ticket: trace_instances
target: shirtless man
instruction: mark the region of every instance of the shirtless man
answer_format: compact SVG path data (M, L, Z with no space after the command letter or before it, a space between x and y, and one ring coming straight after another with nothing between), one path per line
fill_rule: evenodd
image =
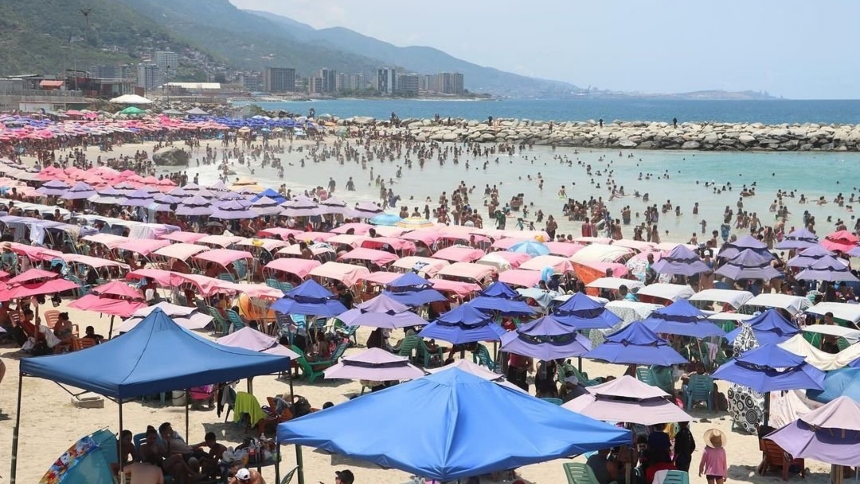
M256 471L245 468L242 468L237 471L235 476L229 482L229 484L265 484L265 481L260 473Z

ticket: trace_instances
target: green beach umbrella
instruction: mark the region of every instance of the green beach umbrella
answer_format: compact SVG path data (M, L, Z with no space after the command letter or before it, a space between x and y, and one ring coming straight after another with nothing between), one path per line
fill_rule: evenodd
M142 115L146 113L146 111L133 106L124 109L118 114L131 115Z

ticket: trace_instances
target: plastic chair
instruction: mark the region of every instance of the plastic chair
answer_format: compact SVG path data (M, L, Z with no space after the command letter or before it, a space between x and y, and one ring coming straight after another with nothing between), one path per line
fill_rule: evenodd
M224 335L228 334L230 329L230 325L223 317L219 311L215 308L211 306L207 306L208 312L213 318L216 328L216 333L220 333Z
M843 337L838 337L837 340L837 345L838 349L840 352L846 349L851 346L851 344L848 340Z
M650 368L640 366L636 368L636 376L638 380L650 386L657 386L655 379L654 381L653 375Z
M228 273L220 273L217 278L220 280L235 283L237 282L235 278L232 274Z
M820 350L821 346L821 340L822 338L820 333L817 333L804 331L802 336L814 347Z
M486 366L489 370L494 372L496 369L496 364L490 354L488 350L485 346L481 344L477 344L475 350L472 352L473 362L483 366Z
M229 309L225 310L228 320L230 324L229 332L235 332L247 326L241 318L235 311Z
M684 390L686 410L692 409L695 403L705 401L709 411L713 409L713 380L710 376L694 374L689 377L689 382Z
M280 483L281 484L290 484L294 476L300 467L296 466L289 471L287 473L282 479Z
M802 478L805 478L805 462L803 458L794 459L788 454L777 444L774 441L763 439L760 442L763 452L763 461L759 468L759 474L763 475L772 470L780 468L783 482L787 480L790 466L794 466L798 467Z
M582 463L565 463L563 465L568 484L599 484L596 477L590 467Z
M689 484L689 474L686 472L678 470L669 470L663 480L663 484Z

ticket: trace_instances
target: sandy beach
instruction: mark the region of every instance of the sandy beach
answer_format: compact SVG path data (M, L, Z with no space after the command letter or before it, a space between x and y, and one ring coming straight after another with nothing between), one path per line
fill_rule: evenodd
M664 214L660 229L669 231L662 241L687 242L702 218L708 219L708 231L719 228L719 215L727 204L735 208L738 192L716 193L685 181L692 178L637 180L639 157L657 174L657 154L646 152L622 153L606 151L579 152L569 149L536 148L516 158L516 171L480 170L480 162L474 161L468 170L462 160L459 165L428 162L425 171L404 169L403 177L395 180L394 189L409 207L423 206L426 196L435 201L442 190L452 191L462 179L475 187L478 200L485 184L499 184L503 200L524 192L532 213L539 209L560 219L559 233L579 235L579 223L567 222L560 214L561 202L556 194L561 185L568 185L568 195L582 201L592 196L609 198L605 188L606 173L590 184L582 165L562 166L553 156L566 156L612 170L617 184L625 186L628 194L636 190L652 193L650 204L662 204L667 198L683 205L682 215ZM69 394L53 382L30 378L24 379L17 482L36 483L54 460L81 436L103 427L119 431L117 405L106 399L104 409L77 409L71 404ZM247 166L235 166L236 176L251 176L267 187L286 183L294 192L325 183L334 175L339 187L345 186L348 177L355 177L357 192L335 192L347 202L377 199L378 190L358 163L337 164L336 159L314 164L307 156L312 142L295 142L293 152L281 156L284 165L290 164L282 181L273 169L257 169L253 177ZM692 459L691 482L706 482L692 471L699 463L705 430L716 427L728 435L727 446L730 480L761 483L779 481L778 475L758 476L755 469L761 460L757 437L734 432L726 414L697 409L691 413L700 420L690 425L698 448ZM305 483L334 483L334 471L350 467L360 483L402 483L408 481L408 474L305 448L304 453ZM14 347L0 347L0 355L8 368L0 387L0 408L4 414L0 423L0 482L8 482L8 477L20 354ZM124 427L140 434L148 426L170 421L175 429L184 429L184 407L163 406L157 401L132 401L124 405ZM252 432L217 417L214 411L193 410L190 414L190 442L200 442L207 431L212 431L227 445L235 445ZM305 396L315 408L326 402L341 403L361 390L358 382L320 380L311 385L296 380L294 393ZM794 216L786 225L801 227L800 214L807 209L821 221L820 233L828 233L839 216L852 228L853 216L844 206L799 204L796 197L787 203ZM520 468L522 478L536 484L554 484L566 482L560 460ZM92 324L98 333L107 335L110 318L66 308L68 299L61 307L81 329ZM289 391L287 383L269 375L254 379L254 393L259 400ZM743 201L745 208L766 215L776 192L764 191ZM591 377L623 374L625 367L583 360L583 368ZM830 465L806 460L808 482L815 484L828 482ZM151 151L153 144L117 146L113 153L100 153L91 147L87 158L133 155L139 148ZM215 166L196 167L193 153L189 179L199 174L201 184L214 182L218 176ZM394 180L399 162L383 162L373 161L374 173ZM634 212L645 207L640 198L628 197L608 202L616 214L625 205L631 205ZM293 447L283 447L282 473L294 467L296 458ZM274 482L274 469L265 467L263 474L268 483ZM696 200L703 207L699 216L692 215L689 211ZM537 171L542 171L547 186L538 190ZM370 330L360 328L357 340L363 344ZM221 146L217 141L203 141L201 149ZM849 180L844 184L846 197L856 184ZM625 238L632 238L632 227L624 227ZM432 425L416 416L416 425ZM565 170L567 177L559 179L556 170ZM350 348L347 355L359 352L364 348ZM809 191L807 198L818 197L819 192ZM307 163L303 169L298 166L303 157ZM720 382L721 392L726 392L726 383ZM830 191L819 195L833 198ZM576 181L576 189L571 188L570 181ZM824 223L829 214L833 223ZM595 185L602 180L604 189ZM713 178L703 173L701 179Z

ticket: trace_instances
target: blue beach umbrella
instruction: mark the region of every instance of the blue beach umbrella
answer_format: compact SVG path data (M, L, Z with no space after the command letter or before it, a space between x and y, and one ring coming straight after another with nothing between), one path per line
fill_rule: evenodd
M398 222L402 220L399 216L395 214L390 214L384 213L371 218L368 222L373 225L386 226L395 226Z
M773 343L779 343L789 339L800 331L775 308L771 308L746 321L742 322L741 326L726 334L725 338L732 344L741 331L744 324L751 327L757 342L762 345Z
M434 289L429 281L411 271L390 282L383 293L384 294L399 302L408 306L418 306L429 303L446 301L448 299L444 295Z
M564 324L575 327L577 330L598 329L611 329L623 320L600 304L583 293L577 292L554 310L552 314L557 320Z
M822 371L805 362L804 358L781 348L775 344L771 343L746 352L736 359L733 359L722 365L712 374L713 378L727 381L750 388L755 391L762 393L774 391L802 389L807 390L823 390L825 375Z
M551 316L546 316L521 326L515 331L508 332L501 337L502 351L530 357L545 361L581 356L591 349L591 343L587 338L577 333L575 329L560 322Z
M545 245L539 242L535 241L526 240L513 245L507 251L518 253L525 253L534 256L549 255L550 249Z
M324 317L335 317L347 311L346 307L329 291L311 279L309 279L289 292L283 297L272 304L271 309L284 314L295 314Z
M659 337L640 322L634 322L626 327L606 337L606 342L584 354L583 357L612 363L625 364L669 366L688 362L669 345L667 341Z
M823 390L807 390L807 397L821 403L827 403L841 396L848 397L856 402L860 402L860 368L852 367L845 367L839 369L827 372L824 378L823 385Z
M113 482L113 473L110 464L118 462L117 441L116 436L107 429L102 429L80 439L55 461L40 482L64 483L105 482Z
M665 274L691 276L701 273L708 272L711 270L699 257L696 253L691 250L684 245L679 245L674 248L665 256L653 264L652 268L659 274Z
M659 309L651 313L648 318L641 322L655 333L670 334L700 338L705 338L711 336L725 336L725 332L715 324L707 319L707 315L684 299L680 299L669 306Z
M492 340L498 340L506 331L493 322L491 317L484 312L467 304L465 304L445 313L422 329L418 336L424 338L435 338L455 344L461 344Z
M528 304L521 300L521 296L507 285L503 282L495 282L486 289L480 292L479 296L469 302L470 305L484 311L490 311L505 316L517 317L518 316L529 316L536 313Z
M603 423L455 368L451 368L334 406L278 425L278 443L304 445L397 469L426 478L447 481L467 478L630 443L631 431ZM403 430L409 428L409 445L404 445ZM426 425L414 425L417 414Z

